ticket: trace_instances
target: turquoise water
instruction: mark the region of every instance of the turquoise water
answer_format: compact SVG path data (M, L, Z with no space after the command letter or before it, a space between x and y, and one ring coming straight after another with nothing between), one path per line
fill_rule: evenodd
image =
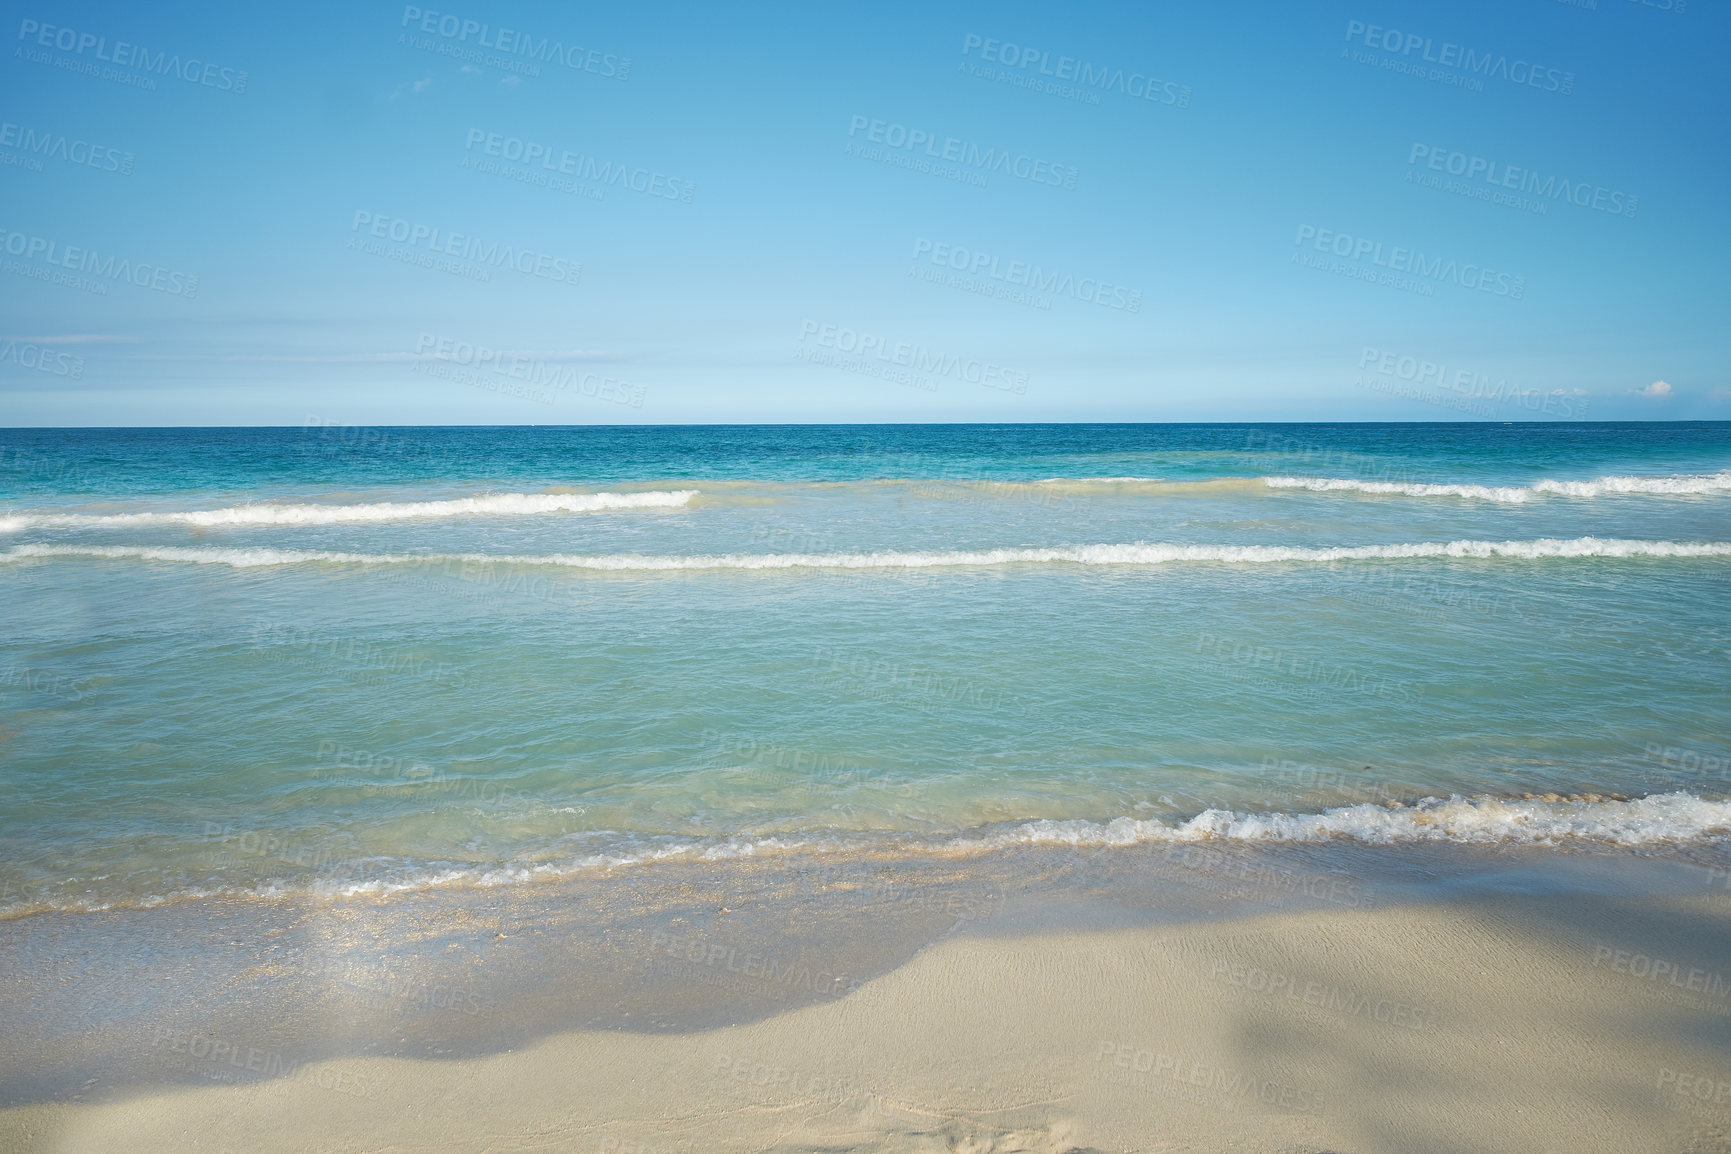
M303 429L0 432L0 845L0 910L93 909L213 894L343 893L478 884L812 847L951 856L1033 841L1115 844L1168 839L1606 841L1647 846L1730 834L1731 425L990 426L362 429L313 424Z

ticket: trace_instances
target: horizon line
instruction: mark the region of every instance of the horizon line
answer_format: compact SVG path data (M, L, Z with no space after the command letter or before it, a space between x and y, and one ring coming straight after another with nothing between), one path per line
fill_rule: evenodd
M996 428L1007 427L1174 426L1431 426L1464 427L1560 426L1567 427L1661 424L1692 425L1731 424L1731 419L1684 418L1609 420L1482 420L1462 421L1338 420L1103 421L993 421L749 422L691 422L560 424L526 423L461 424L455 423L411 424L321 423L224 425L98 425L18 426L0 425L0 432L56 432L297 430L324 428L420 429L529 429L799 428L964 427Z

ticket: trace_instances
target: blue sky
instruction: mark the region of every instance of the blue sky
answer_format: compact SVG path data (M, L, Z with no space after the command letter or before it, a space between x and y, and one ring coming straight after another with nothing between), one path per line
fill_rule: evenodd
M1004 5L785 7L484 5L215 6L11 5L0 87L0 423L9 425L786 422L818 421L1731 419L1725 225L1728 23L1722 6L1694 0L1520 0L1475 4Z

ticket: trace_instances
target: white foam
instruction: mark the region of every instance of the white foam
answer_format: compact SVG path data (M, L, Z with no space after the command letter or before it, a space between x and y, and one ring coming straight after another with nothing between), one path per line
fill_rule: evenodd
M288 504L256 503L206 510L109 514L27 513L0 516L0 532L15 532L30 528L101 528L164 525L182 525L203 528L318 525L383 522L408 519L498 515L519 516L632 509L682 507L698 494L697 489L622 493L552 494L507 493L436 501L347 504Z
M865 839L812 841L781 836L753 837L688 838L675 835L614 835L618 843L605 850L553 861L525 862L500 861L489 865L434 864L404 867L398 859L381 858L358 862L359 869L331 872L329 876L288 882L266 878L250 884L186 885L158 893L97 898L86 893L68 894L37 893L0 907L0 918L42 911L98 912L117 909L151 909L172 902L208 898L288 898L309 895L325 898L381 896L455 886L496 887L670 861L723 862L791 852L802 849L827 850L883 848Z
M962 551L909 551L661 556L630 554L560 554L528 555L475 553L377 554L332 551L226 547L22 545L0 553L0 563L36 558L75 557L193 563L249 567L323 563L341 565L490 564L562 567L602 571L848 569L908 569L999 566L1012 564L1153 565L1181 562L1207 562L1231 564L1315 563L1429 558L1534 560L1560 558L1695 558L1731 556L1731 542L1679 542L1584 537L1500 541L1466 540L1327 547L1258 545L1106 544Z
M1020 845L1124 846L1144 843L1225 840L1256 842L1318 842L1341 839L1377 844L1437 841L1482 844L1552 844L1571 839L1634 847L1664 841L1692 841L1731 834L1731 801L1709 801L1681 791L1632 800L1567 801L1511 800L1488 797L1429 799L1410 805L1384 806L1365 803L1312 814L1248 813L1211 809L1183 823L1169 824L1157 820L1120 818L1105 822L1043 819L956 844L983 849Z
M1265 486L1277 489L1302 489L1319 492L1348 491L1368 494L1425 497L1456 497L1506 503L1524 503L1543 495L1591 498L1611 494L1632 494L1678 496L1731 492L1731 471L1714 474L1653 476L1608 476L1588 481L1541 480L1529 486L1492 486L1465 484L1397 483L1338 478L1314 478L1275 476L1260 478Z
M1037 483L1049 485L1073 484L1082 485L1170 484L1167 479L1135 476L1103 476L1074 478L1056 477L1042 479Z
M1108 820L1041 820L1005 824L989 830L946 837L864 831L839 837L833 830L811 835L691 837L613 834L618 844L559 860L402 868L394 861L377 860L380 872L370 877L338 876L291 884L262 880L254 885L189 886L158 894L100 899L86 894L45 896L0 907L0 917L50 909L81 911L155 907L170 901L210 897L375 896L453 886L494 887L667 862L735 861L802 852L825 854L895 853L944 857L973 856L1021 846L1124 847L1150 844L1342 842L1377 845L1433 843L1546 846L1582 843L1634 847L1714 841L1731 836L1731 801L1713 801L1680 791L1627 800L1517 800L1484 796L1435 798L1399 805L1360 804L1312 813L1242 813L1212 808L1182 823L1124 817Z
M635 838L611 852L592 853L572 860L519 866L503 863L490 867L453 867L432 872L408 873L395 877L354 881L333 879L315 883L310 891L325 897L381 895L453 885L492 887L666 861L736 861L812 847L804 839L777 837L731 837L720 839L662 838L646 844ZM865 848L863 842L850 848Z

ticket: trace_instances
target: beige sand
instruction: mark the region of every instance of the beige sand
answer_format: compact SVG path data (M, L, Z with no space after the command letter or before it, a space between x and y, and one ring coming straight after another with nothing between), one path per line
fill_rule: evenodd
M905 1151L1508 1151L1522 1154L1731 1150L1731 896L1666 900L1503 898L1381 911L1316 913L1104 933L951 939L850 995L763 1021L694 1035L564 1034L519 1051L470 1061L344 1060L309 1067L271 1083L168 1091L105 1104L31 1107L0 1113L0 1149L143 1154L159 1151Z

